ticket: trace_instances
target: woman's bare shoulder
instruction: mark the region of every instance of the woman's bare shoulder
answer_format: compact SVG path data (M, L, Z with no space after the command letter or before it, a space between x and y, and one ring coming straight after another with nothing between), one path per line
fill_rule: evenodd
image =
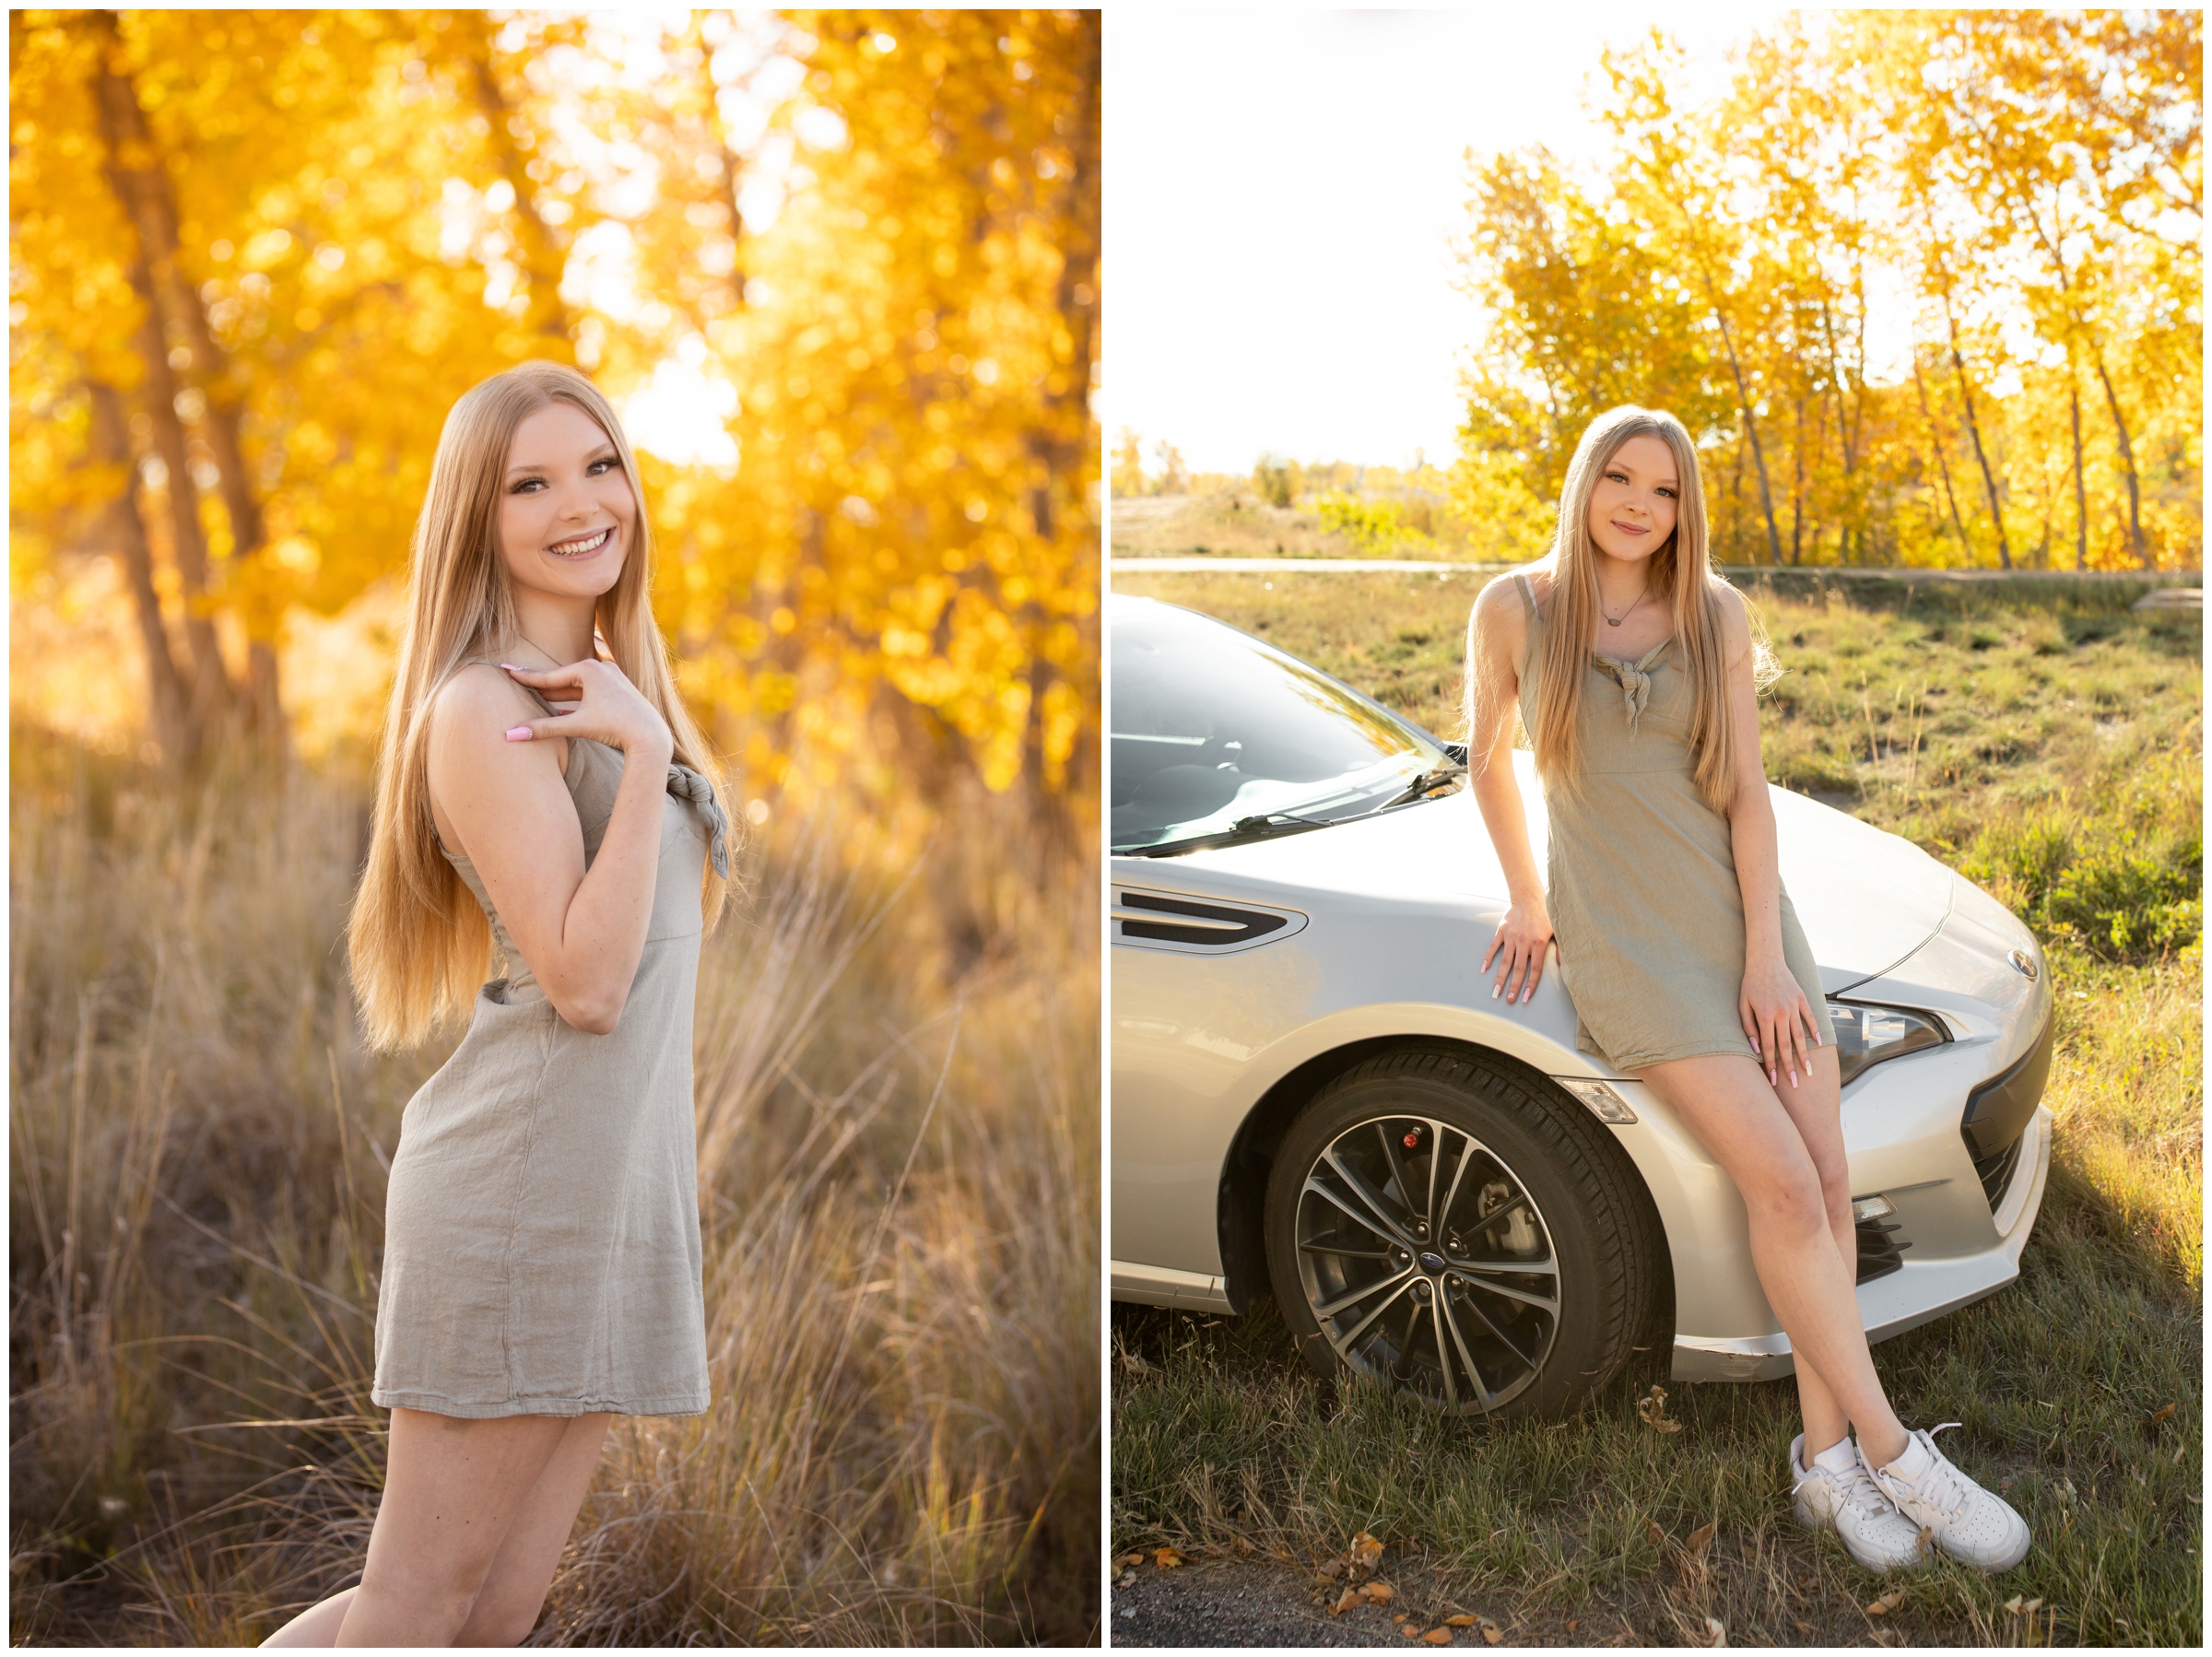
M497 666L486 662L462 665L439 687L432 698L429 718L432 754L453 753L465 763L505 754L519 746L527 748L544 745L510 745L503 733L517 724L543 717L546 711L524 689ZM550 746L565 771L567 742L554 737Z

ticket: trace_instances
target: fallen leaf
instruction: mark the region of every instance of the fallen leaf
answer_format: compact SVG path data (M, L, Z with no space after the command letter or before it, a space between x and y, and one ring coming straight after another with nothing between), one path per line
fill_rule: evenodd
M1347 1587L1344 1590L1332 1609L1332 1616L1340 1616L1346 1611L1353 1608L1363 1602L1358 1588Z
M2176 1413L2176 1403L2169 1402L2151 1416L2150 1420L2155 1425L2171 1418Z
M1814 1630L1814 1624L1802 1620L1794 1619L1794 1626L1799 1633L1810 1635Z
M2042 1606L2043 1603L2039 1597L2026 1602L2021 1609L2024 1616L2032 1616Z
M1916 1536L1916 1545L1922 1557L1925 1557L1933 1542L1934 1534L1932 1526L1924 1524L1919 1527Z
M1440 1626L1430 1629L1421 1637L1424 1642L1435 1645L1448 1645L1452 1643L1453 1637L1450 1629L1445 1627Z
M1322 1577L1333 1580L1342 1575L1346 1567L1342 1560L1332 1558L1317 1568L1318 1573Z
M1494 1626L1485 1623L1481 1629L1484 1639L1488 1644L1495 1645L1501 1643L1505 1636Z
M1232 1538L1232 1546L1241 1557L1249 1557L1255 1551L1252 1543L1241 1535Z
M1383 1553L1383 1545L1369 1533L1363 1530L1355 1536L1348 1551L1348 1563L1354 1570L1371 1573Z
M1171 1569L1182 1566L1184 1562L1183 1557L1171 1546L1165 1546L1156 1550L1154 1556L1156 1565L1160 1569Z
M1144 1554L1140 1551L1124 1555L1120 1557L1119 1563L1124 1567L1133 1567L1141 1563L1144 1557Z
M1418 1623L1408 1619L1398 1624L1399 1631L1406 1639L1419 1639L1421 1632Z
M1379 1581L1371 1581L1359 1591L1369 1600L1380 1604L1386 1604L1395 1597L1395 1589L1388 1583Z
M1476 1626L1477 1620L1474 1616L1467 1614L1457 1614L1444 1618L1445 1627L1465 1628ZM1571 1622L1570 1628L1573 1626Z
M1707 1616L1705 1620L1710 1644L1715 1648L1727 1646L1726 1631L1724 1624L1716 1618Z
M1653 1545L1664 1548L1666 1544L1665 1534L1653 1520L1647 1518L1646 1522L1647 1533Z
M1571 1632L1578 1628L1580 1624L1580 1618L1570 1618L1566 1626L1567 1630Z
M1881 1598L1877 1598L1865 1606L1866 1613L1870 1616L1885 1616L1893 1608L1888 1600Z
M2055 1492L2062 1502L2070 1503L2077 1498L2077 1494L2069 1478L2063 1478Z
M1707 1523L1692 1533L1686 1545L1687 1551L1692 1558L1700 1557L1710 1545L1717 1531L1717 1520Z
M1646 1397L1636 1404L1636 1413L1652 1429L1665 1433L1675 1433L1680 1431L1680 1423L1665 1418L1665 1407L1667 1394L1664 1387L1654 1384Z
M2022 1596L2017 1594L2004 1604L2003 1609L2009 1614L2018 1614L2020 1610L2023 1603Z

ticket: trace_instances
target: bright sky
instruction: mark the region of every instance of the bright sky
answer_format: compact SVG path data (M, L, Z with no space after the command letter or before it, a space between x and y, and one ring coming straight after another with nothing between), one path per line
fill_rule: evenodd
M1679 89L1693 103L1726 86L1725 49L1783 8L1735 6L1667 11L1522 5L1456 12L1109 10L1105 33L1106 432L1135 426L1147 441L1173 441L1194 469L1244 473L1263 451L1396 465L1421 450L1431 462L1449 463L1458 421L1457 361L1480 327L1475 302L1453 288L1450 241L1464 220L1465 149L1483 153L1542 143L1564 160L1592 161L1603 145L1581 101L1604 44L1638 39L1656 21L1689 51L1708 83Z

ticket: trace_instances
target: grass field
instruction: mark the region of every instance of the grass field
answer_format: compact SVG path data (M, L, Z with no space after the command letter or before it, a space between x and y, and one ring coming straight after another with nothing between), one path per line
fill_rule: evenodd
M1098 1637L1098 1093L1095 869L1050 859L1004 802L975 798L919 857L885 840L866 812L772 823L747 852L752 898L706 944L696 1026L712 1408L702 1418L618 1420L532 1643L596 1645L1088 1641ZM367 1400L384 1178L403 1104L451 1044L389 1060L359 1042L338 938L366 823L359 784L305 770L173 790L131 766L19 726L14 736L11 945L11 1637L16 1643L248 1645L358 1573L382 1478L384 1414Z
M1877 1367L1908 1423L1964 1422L1949 1453L2019 1507L2038 1535L2029 1561L1999 1580L1944 1563L1901 1585L1880 1583L1790 1522L1783 1461L1795 1427L1794 1383L1673 1386L1678 1435L1651 1431L1632 1406L1665 1373L1656 1352L1611 1383L1577 1420L1454 1428L1364 1385L1321 1382L1305 1373L1271 1304L1233 1321L1116 1306L1112 1459L1113 1545L1277 1556L1304 1569L1335 1554L1361 1528L1422 1557L1462 1609L1491 1616L1511 1643L1709 1643L1711 1617L1735 1644L2202 1643L2201 616L2130 614L2131 589L2023 582L1752 593L1785 673L1764 703L1768 774L1915 840L2011 904L2044 940L2058 993L2059 1048L2047 1099L2058 1118L2051 1187L2016 1286L1876 1349ZM1202 608L1312 660L1442 734L1453 734L1465 618L1482 577L1117 575L1114 588Z

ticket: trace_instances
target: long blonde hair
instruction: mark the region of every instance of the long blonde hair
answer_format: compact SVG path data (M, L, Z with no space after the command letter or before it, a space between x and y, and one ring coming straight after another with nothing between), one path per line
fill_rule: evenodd
M499 488L516 429L526 417L557 402L571 405L594 420L615 446L638 499L634 542L613 588L598 600L594 625L610 658L665 719L674 739L674 758L715 782L718 799L728 800L704 738L677 693L668 651L650 607L653 541L635 457L611 405L582 373L558 362L529 361L490 377L461 395L446 417L412 543L406 619L382 737L369 854L347 928L350 973L372 1045L389 1050L420 1041L442 1020L465 1014L490 959L491 935L484 912L439 849L427 780L430 715L441 686L470 658L500 658L520 636L511 582L493 544ZM721 913L727 885L708 867L701 899L709 927Z
M1536 725L1529 734L1538 770L1547 785L1572 794L1582 782L1581 711L1591 655L1589 642L1599 612L1596 552L1588 532L1589 507L1597 482L1622 445L1640 435L1656 437L1666 444L1677 467L1677 519L1672 535L1652 557L1650 583L1672 604L1674 645L1693 693L1689 738L1696 787L1714 810L1725 812L1735 793L1735 739L1728 715L1726 656L1718 571L1711 565L1706 511L1696 447L1680 421L1666 412L1621 405L1596 417L1583 433L1567 472L1551 551L1535 566L1550 575L1547 624L1536 670ZM1471 744L1478 739L1493 711L1480 705L1481 673L1471 617L1465 699ZM1751 624L1754 680L1763 687L1777 671L1747 605Z

